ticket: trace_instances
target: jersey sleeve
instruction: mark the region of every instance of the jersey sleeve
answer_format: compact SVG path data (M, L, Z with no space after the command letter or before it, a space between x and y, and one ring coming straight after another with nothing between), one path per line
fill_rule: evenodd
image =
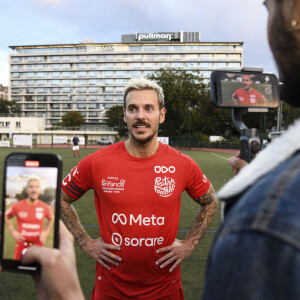
M190 197L194 199L200 197L205 194L208 190L210 186L210 182L206 176L203 173L198 165L193 159L189 157L190 163L190 169L186 190Z
M14 204L13 206L12 206L6 210L5 215L6 215L8 219L10 219L14 216L16 215L15 206Z
M45 216L48 220L49 219L52 217L52 213L49 205L46 204L45 207Z
M81 161L78 165L73 168L72 169L68 175L63 179L61 186L63 191L72 198L76 200L80 198L85 192L92 188L92 161L93 160L88 157L87 157Z

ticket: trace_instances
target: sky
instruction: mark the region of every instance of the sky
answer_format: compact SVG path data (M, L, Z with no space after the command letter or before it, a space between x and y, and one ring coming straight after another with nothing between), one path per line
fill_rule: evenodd
M11 0L9 1L1 1L0 20L0 84L9 85L9 74L8 55L13 52L8 46L78 43L88 39L98 43L110 43L121 42L121 34L168 32L191 31L201 32L201 42L244 42L244 66L263 68L265 72L278 73L267 39L267 11L263 4L263 0Z

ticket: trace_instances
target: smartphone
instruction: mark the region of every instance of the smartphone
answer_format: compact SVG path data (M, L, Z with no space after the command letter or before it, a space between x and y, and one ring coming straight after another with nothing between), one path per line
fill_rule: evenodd
M58 248L58 233L60 206L60 187L62 171L62 160L58 155L45 153L11 153L6 157L4 166L3 189L1 212L1 233L0 262L3 270L7 271L29 273L35 273L39 272L40 268L39 264L25 265L21 263L22 256L30 246L34 245L54 248Z
M211 91L212 101L215 106L222 108L278 108L280 98L279 93L279 84L276 75L264 73L256 72L213 71L211 74Z

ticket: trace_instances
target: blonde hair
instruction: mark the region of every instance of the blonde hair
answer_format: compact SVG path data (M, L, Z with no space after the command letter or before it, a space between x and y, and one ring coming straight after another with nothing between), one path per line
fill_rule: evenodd
M143 77L138 77L140 78L133 78L129 81L125 87L123 100L124 106L125 108L126 106L126 99L129 92L133 90L153 90L158 96L160 109L164 108L164 98L163 89L155 82L151 80L147 79Z

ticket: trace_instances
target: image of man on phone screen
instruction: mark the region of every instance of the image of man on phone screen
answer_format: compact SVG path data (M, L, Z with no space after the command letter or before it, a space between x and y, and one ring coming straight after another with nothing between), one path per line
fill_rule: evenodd
M254 106L265 106L266 104L266 100L264 96L259 92L252 87L253 83L253 81L250 75L251 74L244 74L243 73L242 78L243 87L235 91L232 96L232 100L235 105L249 106L253 105Z
M9 231L16 241L14 256L14 260L20 260L25 249L32 245L43 246L49 234L54 222L54 217L49 205L38 199L39 198L41 191L39 179L35 178L28 179L26 190L27 194L27 198L19 201L11 206L5 213L5 222ZM14 217L16 217L18 231L15 229L11 220ZM49 219L44 230L44 218Z

